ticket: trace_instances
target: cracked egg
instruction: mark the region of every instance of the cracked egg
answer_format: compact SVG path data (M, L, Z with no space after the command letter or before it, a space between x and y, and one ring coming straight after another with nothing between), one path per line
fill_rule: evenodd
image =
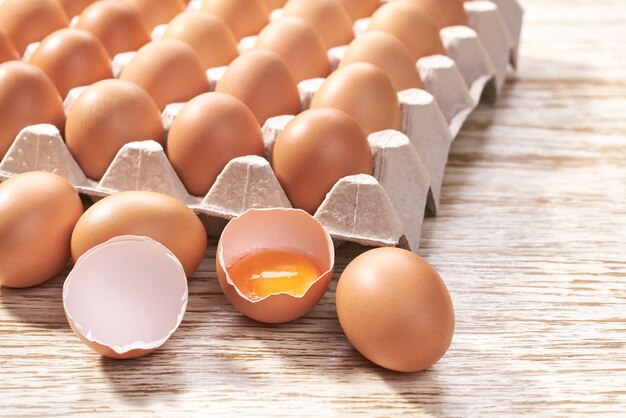
M227 299L239 311L252 319L266 323L283 323L297 319L309 312L319 301L325 293L332 277L334 262L334 247L330 236L319 222L306 212L298 209L251 209L229 223L224 230L217 248L216 267L219 283Z

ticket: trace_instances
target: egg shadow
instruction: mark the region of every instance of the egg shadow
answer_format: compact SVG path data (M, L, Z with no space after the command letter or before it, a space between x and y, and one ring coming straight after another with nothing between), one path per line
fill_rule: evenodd
M0 287L0 301L2 308L8 312L20 322L39 328L44 328L53 331L62 330L71 334L71 330L65 316L62 297L63 288L63 284L68 273L71 267L67 266L60 274L41 284L33 287L20 289L4 287Z
M274 325L260 324L246 318L242 322L255 329L255 335L261 345L284 363L287 370L305 380L310 380L313 386L322 380L339 387L357 387L354 382L382 381L398 398L404 409L413 409L417 412L434 416L444 416L441 409L442 399L446 389L439 381L436 368L414 373L400 373L387 370L371 362L354 349L345 336L334 311L334 301L336 282L318 305L307 316L286 324Z
M100 357L99 366L112 389L128 404L143 406L148 405L153 397L162 397L179 393L184 391L186 386L183 364L185 364L184 354L178 354L173 347L168 347L169 343L156 351L143 357L134 359L122 360Z
M446 387L439 381L436 367L418 372L408 373L403 373L390 371L377 366L373 366L375 372L381 380L385 382L395 393L403 398L405 403L419 409L419 412L434 416L446 416L441 407L444 403L443 400L446 396Z

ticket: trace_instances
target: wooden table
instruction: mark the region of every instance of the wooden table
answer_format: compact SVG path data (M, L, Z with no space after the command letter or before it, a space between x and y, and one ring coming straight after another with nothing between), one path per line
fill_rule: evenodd
M334 307L334 282L319 306L301 320L282 326L264 326L241 316L224 300L214 275L214 247L210 248L198 273L191 279L189 310L180 329L162 349L142 359L122 362L103 359L86 349L71 332L63 314L61 299L62 275L35 289L17 291L0 288L0 416L121 415L129 411L139 416L269 415L476 416L536 415L569 416L626 415L626 5L623 0L525 0L526 16L520 67L495 107L481 107L471 118L453 146L446 175L440 217L426 220L421 253L438 269L448 285L456 307L457 328L452 347L444 359L427 372L399 375L373 366L352 349L340 330ZM361 249L350 247L339 250L336 277L347 262Z

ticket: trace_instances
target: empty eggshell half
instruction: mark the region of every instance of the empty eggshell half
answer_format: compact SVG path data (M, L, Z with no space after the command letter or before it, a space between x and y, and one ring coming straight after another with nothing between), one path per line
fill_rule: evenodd
M216 269L219 282L226 297L235 308L245 315L257 321L268 323L282 323L294 320L306 314L315 306L325 293L332 277L334 264L334 249L332 240L322 225L313 217L306 212L298 209L276 209L251 209L229 223L223 231L218 245L216 259ZM285 293L271 294L264 298L254 301L247 297L235 284L229 274L229 269L244 257L265 250L281 250L301 254L316 265L321 274L300 297Z
M103 356L120 359L136 358L148 354L163 345L179 326L186 310L188 295L187 279L181 263L167 248L150 238L134 236L120 236L112 239L92 249L79 258L64 284L63 299L66 316L73 330L86 345Z

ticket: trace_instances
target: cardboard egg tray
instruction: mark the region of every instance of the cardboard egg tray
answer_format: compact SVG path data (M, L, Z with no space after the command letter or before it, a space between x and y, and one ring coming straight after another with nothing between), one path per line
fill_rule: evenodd
M425 89L410 89L398 93L403 115L403 132L391 130L373 133L368 137L374 160L374 174L344 177L330 191L315 215L335 240L354 242L370 246L399 246L416 250L419 246L422 223L425 215L435 215L438 208L444 172L450 146L466 119L482 98L491 101L495 100L505 81L509 66L515 68L523 13L516 0L493 0L465 2L470 27L458 26L443 28L441 35L447 54L422 58L416 63ZM169 162L161 145L154 141L133 142L123 146L99 183L87 178L68 150L58 130L52 125L34 125L22 130L0 163L0 181L18 173L36 170L50 171L65 177L79 192L96 199L124 190L146 190L163 193L179 199L201 216L210 234L217 234L225 222L251 208L292 207L270 166L273 145L278 135L294 116L286 115L269 119L262 128L267 158L248 156L233 159L224 169L205 197L190 196ZM306 109L324 79L311 79L299 83L302 109ZM176 103L167 106L162 115L166 132L184 104ZM116 55L113 60L114 74L118 75L135 53L129 52ZM224 73L226 66L208 70L207 75L212 89ZM329 49L331 63L335 69L348 46ZM66 113L84 88L80 86L69 93L65 101ZM254 37L241 39L239 49L246 52L254 43ZM355 35L360 34L367 25L367 18L355 22ZM153 38L159 38L165 28L156 27ZM26 50L25 59L37 48L34 43ZM192 0L189 7L194 9L198 3ZM273 12L273 18L279 17L281 10Z

